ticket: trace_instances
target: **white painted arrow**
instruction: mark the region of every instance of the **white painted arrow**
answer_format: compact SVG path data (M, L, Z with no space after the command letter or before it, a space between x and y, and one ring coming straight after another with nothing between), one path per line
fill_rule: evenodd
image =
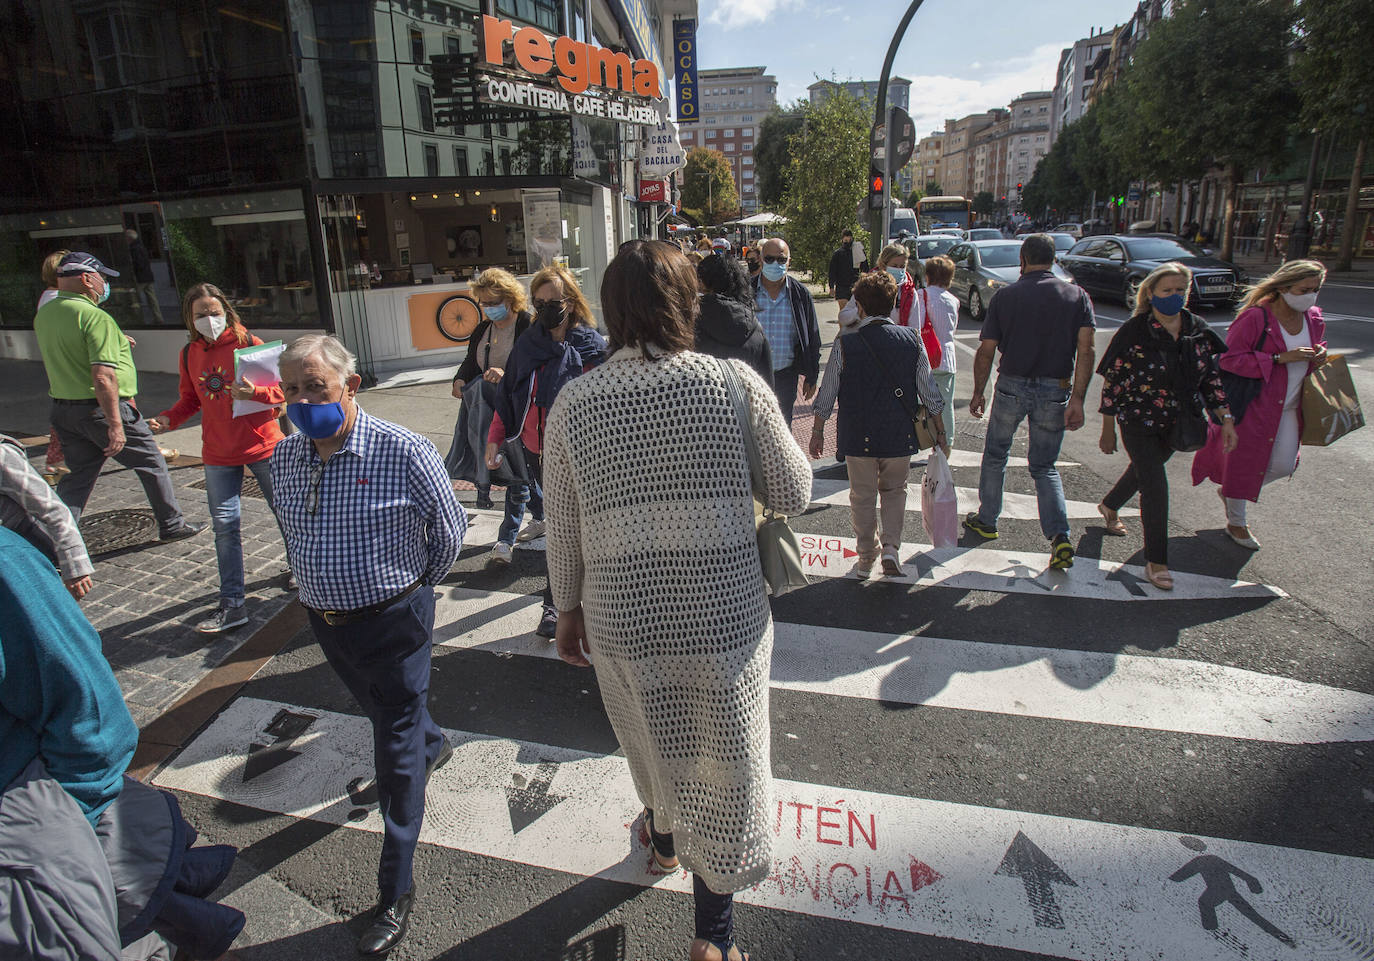
M849 484L845 480L817 478L813 481L812 504L849 506ZM1017 520L1037 520L1039 516L1037 499L1035 495L1006 492L1003 496L1002 518ZM1095 503L1072 500L1066 500L1067 516L1071 518L1101 518ZM919 474L914 474L916 479L908 484L907 512L921 513L921 483ZM958 503L973 509L978 505L979 496L977 488L956 487ZM1138 516L1139 510L1132 508L1124 508L1119 512L1123 517Z
M736 896L743 903L1083 961L1135 961L1142 958L1186 958L1192 961L1291 961L1296 958L1367 958L1374 924L1374 861L1255 843L1191 836L1119 825L780 780L771 804L772 866L769 877ZM559 871L687 893L692 883L684 872L654 876L637 820L641 809L624 758L448 730L455 756L429 782L422 842ZM322 712L315 726L328 733L303 754L245 785L240 774L247 747L273 714L287 705L245 697L232 702L155 780L160 786L375 833L383 826L376 810L356 809L346 794L350 779L371 775L373 752L369 723L360 717ZM535 777L561 801L517 832L511 825L508 790ZM1004 865L1019 836L1035 846L1055 872L1024 858L1014 873ZM1055 911L1029 901L1045 883L1055 883Z
M830 695L1079 722L1292 744L1374 740L1374 695L1193 660L966 641L775 622L771 687ZM440 593L435 616L435 643L494 653L556 658L553 643L532 633L541 613L539 596L445 588Z

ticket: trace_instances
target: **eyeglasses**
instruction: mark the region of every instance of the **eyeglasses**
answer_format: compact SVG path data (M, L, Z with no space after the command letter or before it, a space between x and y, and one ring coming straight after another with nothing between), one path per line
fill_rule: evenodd
M561 298L553 300L536 299L532 300L531 304L536 314L548 307L555 305L565 305L569 303L569 298Z
M312 516L316 514L319 507L320 489L323 467L323 462L312 465L309 476L309 485L305 505L307 513Z
M778 263L785 264L789 258L785 255L763 255L762 258L763 263L771 264Z

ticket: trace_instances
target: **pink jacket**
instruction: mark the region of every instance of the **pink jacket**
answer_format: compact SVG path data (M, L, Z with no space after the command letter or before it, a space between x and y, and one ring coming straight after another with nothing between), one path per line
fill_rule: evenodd
M1274 365L1272 355L1286 350L1278 319L1263 305L1256 305L1243 311L1230 326L1227 335L1228 350L1220 359L1221 369L1243 376L1263 378L1264 386L1247 408L1243 419L1237 426L1238 446L1230 455L1223 453L1220 428L1211 424L1206 446L1196 453L1192 465L1192 479L1195 486L1208 479L1220 484L1225 497L1257 501L1268 466L1287 391L1288 371L1286 365ZM1313 347L1324 346L1324 322L1319 308L1312 307L1305 316ZM1270 329L1264 343L1255 348L1264 331L1266 320Z

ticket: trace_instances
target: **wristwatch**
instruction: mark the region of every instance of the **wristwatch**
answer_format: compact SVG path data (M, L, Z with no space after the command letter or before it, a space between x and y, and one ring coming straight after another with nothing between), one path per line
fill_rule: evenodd
M1276 353L1271 354L1271 362L1275 364L1279 363L1280 354L1276 352Z

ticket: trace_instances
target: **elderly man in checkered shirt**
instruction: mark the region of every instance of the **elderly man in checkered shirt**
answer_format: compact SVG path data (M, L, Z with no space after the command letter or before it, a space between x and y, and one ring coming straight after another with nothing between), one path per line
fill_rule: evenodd
M427 710L436 586L448 572L459 552L467 525L437 450L427 438L364 413L355 400L361 382L354 357L335 337L309 334L290 345L279 360L287 414L300 430L278 444L271 461L275 505L303 605L323 654L372 722L376 764L376 790L384 825L377 908L357 947L362 955L386 954L404 938L414 898L412 863L424 812L425 788L429 775L449 758L453 750Z

